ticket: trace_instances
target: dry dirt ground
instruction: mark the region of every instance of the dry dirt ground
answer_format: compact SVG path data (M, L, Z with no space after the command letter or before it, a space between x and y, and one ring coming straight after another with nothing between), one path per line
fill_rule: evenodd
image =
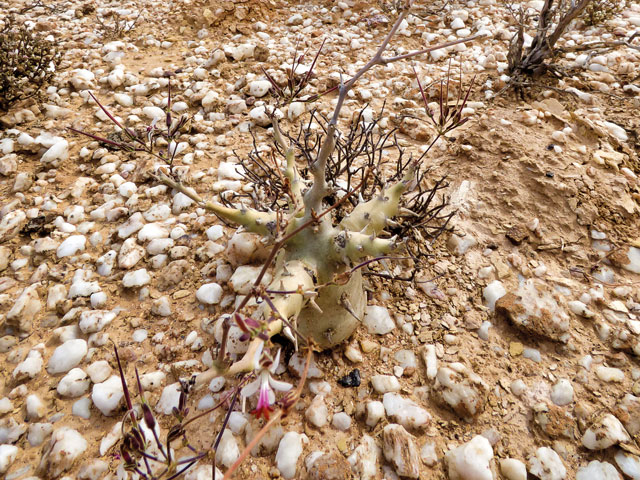
M369 381L374 374L399 375L400 394L425 408L432 417L427 425L410 431L419 450L431 443L437 456L419 460L420 479L451 478L443 454L483 433L493 445L493 478L501 478L499 459L516 458L531 468L531 458L539 447L552 447L566 469L566 477L538 474L540 478L571 478L593 459L617 465L614 457L619 450L638 455L638 400L624 395L640 395L640 275L625 268L624 254L640 247L640 168L638 140L638 47L613 46L582 61L576 47L595 40L610 42L627 38L639 24L640 5L631 1L610 20L592 28L579 25L558 61L564 73L560 80L545 75L518 95L511 88L501 93L508 40L516 24L500 1L450 2L442 12L413 18L404 33L393 38L391 50L399 54L457 35L449 24L460 14L472 34L486 28L492 35L437 59L429 56L370 71L356 87L343 112L343 124L366 103L385 120L386 129L397 127L399 143L418 156L433 133L427 126L403 120L401 113L422 111L413 65L426 86L445 77L449 63L467 86L473 80L468 122L437 143L424 160L431 168L428 183L445 175L455 237L447 233L429 247L431 255L420 267L420 277L431 283L411 283L368 277L369 305L385 306L397 325L391 334L373 335L363 325L346 344L315 355L320 377L332 387L324 399L330 419L324 427L313 426L304 415L314 396L307 384L296 411L282 421L282 432L296 431L307 436L294 478L336 478L327 473L307 473L303 460L314 451L330 452L338 460L340 478L361 477L344 463L368 434L382 447L382 429L393 420L385 417L373 428L365 424L367 402L382 400ZM64 338L89 339L89 352L77 367L84 369L98 360L106 360L117 375L112 341L119 347L131 385L134 365L142 373L164 371L163 384L147 393L152 406L157 404L164 387L203 371L207 348L217 346L207 322L232 311L233 288L221 281L228 305L203 306L194 295L203 283L216 281L216 268L229 262L225 248L236 228L226 225L215 249L206 244L205 230L221 221L192 205L163 219L169 231L182 224L172 255L159 269L147 251L131 270L147 268L151 281L142 288L123 288L124 269L116 266L107 277L96 273L98 257L123 245L116 231L128 218L157 204L173 205L170 193L151 194L153 161L143 154L99 150L99 144L66 129L70 126L104 136L115 131L81 91L90 88L116 115L138 129L150 123L141 108L161 104L167 93L159 82L158 71L173 71L173 102L185 102L191 128L178 139L189 143L175 163L186 168L185 178L203 197L212 198L220 189L219 162L246 162L255 135L258 146L270 144L270 130L248 123L255 102L271 100L251 97L247 85L263 77L262 68L278 71L291 60L293 47L309 51L304 64L326 39L311 88L318 91L339 73L349 76L373 54L397 13L383 2L183 1L81 2L53 1L23 14L38 30L53 37L65 55L52 86L40 100L16 104L2 119L3 162L12 154L18 166L0 176L2 216L21 210L27 216L14 232L4 232L0 312L2 335L0 397L11 401L0 417L2 443L19 447L5 478L108 478L120 465L116 446L100 455L100 442L124 415L124 403L108 417L91 405L89 419L71 413L78 399L92 397L92 384L77 398L65 398L55 391L64 374L47 374L48 360ZM423 355L428 344L435 347L439 367L460 361L482 379L478 413L465 420L437 399L435 379L428 377ZM513 321L508 305L498 316L482 297L485 287L495 281L517 296L529 281L551 298L550 316L567 319L560 336L534 320L523 325ZM76 328L78 316L62 321L71 308L94 309L88 295L47 305L54 285L70 286L79 269L91 271L107 301L99 309L119 312L113 321L92 337ZM87 441L86 450L64 471L54 472L49 456L50 440L29 442L34 423L73 428ZM581 441L584 432L605 413L614 413L631 435L622 444L591 451ZM279 478L275 457L277 441L270 451L244 461L235 478ZM22 330L8 319L20 293L33 284L42 305ZM47 141L22 146L19 134L60 136L68 142L68 153L49 164L41 162ZM218 432L222 414L191 424L188 437L197 448L206 448ZM122 181L134 182L138 192L107 207L122 209L105 219L90 213L116 197ZM30 378L16 378L14 371L33 349L41 353L44 365ZM58 258L56 248L68 235L86 235L86 249L70 257ZM569 380L574 394L567 404L555 405L551 393L561 379ZM137 22L128 32L114 32L115 16L105 17L103 27L95 20L109 11ZM400 349L416 352L417 365L393 370ZM357 367L363 380L358 388L343 388L336 381ZM373 478L396 478L393 466L381 456ZM351 416L351 427L341 432L329 421L339 411ZM233 50L244 43L259 46L246 59L233 59ZM572 312L569 301L584 301L593 315L590 319ZM166 295L173 313L162 317L151 310ZM35 415L27 415L27 396L36 395L43 404ZM190 395L192 411L209 392L206 387ZM336 96L329 94L315 105L328 114ZM123 81L106 79L118 65L125 67ZM388 264L393 273L406 274L410 267L401 262ZM53 250L35 251L43 237L55 242ZM133 106L122 106L113 93L130 94ZM233 437L241 450L251 434L242 431ZM84 220L70 221L71 208L80 205ZM95 75L72 86L80 68ZM218 94L204 108L202 92L211 90ZM245 108L229 113L232 99L245 101ZM601 366L618 368L620 377L608 378ZM288 370L277 377L295 384L298 378ZM134 85L152 85L147 93L135 94ZM293 130L300 120L283 121L284 128ZM524 390L514 394L514 381L523 380ZM170 416L158 415L163 428L171 424ZM208 62L219 49L227 52L215 62ZM238 380L231 378L222 391L230 391ZM123 56L107 58L109 51L124 52ZM255 431L261 423L247 415ZM432 84L427 93L434 101L436 90ZM21 1L2 6L19 8ZM89 178L80 189L78 179Z

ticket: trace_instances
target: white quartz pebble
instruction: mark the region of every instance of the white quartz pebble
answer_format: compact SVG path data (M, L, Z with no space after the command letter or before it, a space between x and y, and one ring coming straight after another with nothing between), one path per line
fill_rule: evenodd
M115 374L102 383L94 384L91 397L94 404L105 416L109 416L116 411L122 399L124 394L120 377Z
M349 429L351 424L351 417L347 413L343 412L335 413L332 420L332 426L338 430L345 431Z
M228 468L237 460L240 454L239 448L231 430L225 429L222 434L219 445L215 453L216 462L223 465Z
M550 395L552 402L559 406L569 405L573 400L573 388L570 381L567 379L560 379L553 387Z
M582 442L583 446L591 450L602 450L622 442L622 443L630 441L629 435L620 421L613 414L607 414L595 421L591 427L587 429L582 437Z
M271 83L267 80L257 80L249 83L249 92L252 96L260 98L266 95L271 87L272 87Z
M552 449L548 447L539 447L536 451L529 459L530 469L529 467L529 472L536 476L541 480L565 480L567 472L559 455Z
M220 302L222 295L222 288L216 283L208 283L203 285L197 290L196 295L197 300L204 304L209 305L216 304Z
M305 417L310 423L316 427L320 428L327 424L328 418L328 409L324 400L324 395L316 395L308 408L305 413Z
M386 307L372 305L366 307L365 314L363 321L369 332L369 333L383 335L389 333L395 328L395 324L390 315Z
M519 460L512 458L506 458L500 460L500 470L503 476L508 480L527 480L527 470L525 464Z
M2 444L0 447L0 474L6 473L10 466L11 466L18 456L19 448L14 445Z
M588 465L580 467L576 473L575 480L621 480L621 476L613 465L607 462L601 462L597 460L592 460Z
M371 401L366 403L366 419L365 421L366 425L373 428L385 415L385 408L383 403L378 401Z
M158 402L155 407L156 411L163 414L168 415L172 413L174 407L178 407L179 400L181 392L180 384L177 382L166 386L163 390L160 398Z
M60 396L74 398L81 396L87 391L90 385L90 380L86 373L81 368L73 368L59 381L57 388L57 392Z
M303 443L308 443L308 437L304 434L300 434L292 431L285 434L280 441L275 459L277 467L282 477L288 480L294 478L296 474L296 468L298 459L302 452L303 448Z
M84 251L86 243L86 237L83 235L72 235L64 240L58 247L56 251L57 258L62 258L74 255L80 251Z
M640 480L640 457L620 450L615 454L614 460L615 458L616 463L622 472L627 476L633 480Z
M125 274L122 280L123 287L128 288L137 288L146 285L150 282L151 278L147 270L143 268Z
M397 423L408 429L417 429L425 427L431 421L431 416L428 412L413 401L396 393L385 393L383 397L383 403L385 410L387 416L391 418Z
M65 373L78 365L86 355L88 350L87 342L82 339L71 339L56 348L48 363L47 368L48 373L53 375L60 373Z
M375 391L382 394L389 392L395 392L399 391L401 387L399 381L395 376L391 375L373 375L371 378L371 383Z
M40 467L45 469L48 478L57 478L65 471L70 470L74 463L84 452L87 449L88 443L78 431L68 427L61 427L53 432L48 445L44 450L40 463Z
M502 297L507 293L505 288L501 282L497 280L495 280L485 287L483 291L483 297L488 308L492 311L495 309L495 305L496 301Z
M477 435L468 442L456 448L449 451L445 454L445 462L448 468L449 476L451 480L493 480L493 475L490 464L493 457L493 450L488 440L484 436Z

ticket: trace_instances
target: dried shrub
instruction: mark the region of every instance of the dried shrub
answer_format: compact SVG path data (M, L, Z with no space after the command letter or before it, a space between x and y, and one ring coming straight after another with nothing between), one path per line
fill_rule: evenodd
M593 26L598 25L612 18L619 13L620 13L625 3L617 0L593 0L585 9L583 16L584 21L587 26Z
M38 93L42 87L50 82L55 72L60 59L60 54L53 43L36 34L18 21L15 16L9 16L4 19L4 25L0 31L0 110L5 111L17 101L32 97Z
M518 30L511 40L508 54L509 74L517 79L523 76L530 76L537 77L548 71L556 72L558 70L549 62L556 55L556 44L575 19L584 12L588 5L593 4L595 0L580 0L576 1L560 0L546 0L539 15L532 16L524 7L516 11L510 3L506 5L511 8L512 12L518 23ZM524 49L524 32L530 27L529 22L532 18L535 23L535 35L529 48Z

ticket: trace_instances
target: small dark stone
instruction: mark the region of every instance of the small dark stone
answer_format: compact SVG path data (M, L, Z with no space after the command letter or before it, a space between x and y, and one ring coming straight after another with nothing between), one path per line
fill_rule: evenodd
M525 240L529 237L529 232L526 226L522 225L515 225L508 230L505 235L514 245L519 245Z
M356 387L360 386L361 382L361 378L360 373L358 369L354 369L353 371L338 380L338 384L342 386L347 388L352 387Z
M545 176L549 178L554 178L554 173L550 171L549 171L545 173Z

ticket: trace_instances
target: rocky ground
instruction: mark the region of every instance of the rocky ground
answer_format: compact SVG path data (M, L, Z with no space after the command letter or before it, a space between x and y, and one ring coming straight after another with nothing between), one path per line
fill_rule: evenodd
M344 125L364 104L381 117L379 129L398 128L400 144L418 156L434 132L402 114L423 112L413 67L426 87L444 77L449 66L475 85L464 113L470 121L436 144L425 159L432 168L428 183L446 175L455 233L436 242L416 284L368 277L369 305L363 324L344 346L317 354L297 409L274 428L236 472L236 478L372 478L527 479L640 479L640 166L638 144L639 43L624 43L640 26L640 3L630 2L613 17L591 28L580 22L559 44L566 50L555 60L566 74L561 78L541 77L520 96L505 87L506 53L516 25L507 7L497 0L450 1L441 12L428 13L420 2L391 44L394 54L481 32L487 37L413 60L374 69L357 84L343 111ZM178 140L176 164L182 178L204 197L214 199L228 191L250 192L255 188L236 171L253 147L252 130L258 149L269 149L271 134L263 105L272 101L261 67L280 79L296 48L315 52L325 40L309 93L355 73L373 54L397 14L386 2L176 1L85 2L60 0L32 8L20 17L55 42L63 53L62 63L41 101L20 102L0 118L0 362L0 473L10 480L32 478L125 478L117 450L125 409L113 348L117 344L131 386L136 367L164 432L179 395L179 382L210 367L221 315L229 313L259 265L255 241L149 177L160 162L142 154L116 151L67 129L71 126L97 135L114 135L114 126L87 94L90 90L127 126L143 130L154 120L164 121L168 81L165 72L172 71L172 111L191 120ZM216 455L218 469L225 472L262 425L249 412L256 403L249 397L237 405ZM191 412L206 409L230 393L239 380L218 378L190 395ZM188 435L194 446L208 449L224 417L217 411L190 425ZM302 360L286 348L275 378L297 385ZM309 116L301 103L282 109L284 129L293 129ZM211 468L204 461L188 470L189 479L211 479ZM337 381L357 368L362 381L346 387ZM336 96L326 95L315 105L328 114ZM26 7L27 2L0 2L3 13ZM408 271L401 261L388 267L399 275ZM580 50L588 42L600 42L600 50ZM526 6L538 10L543 2L531 1Z

